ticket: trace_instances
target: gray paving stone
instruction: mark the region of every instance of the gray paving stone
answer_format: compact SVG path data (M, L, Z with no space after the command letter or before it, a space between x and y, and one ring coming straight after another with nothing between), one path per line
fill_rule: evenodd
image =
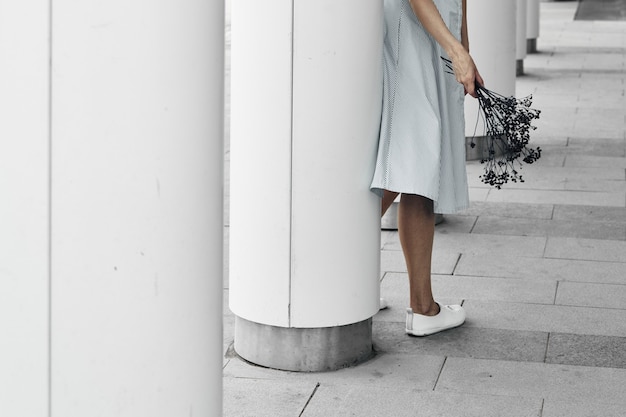
M457 233L470 233L476 221L476 217L464 215L445 215L442 222L436 226L436 230L438 234Z
M480 178L484 173L484 165L467 165L468 183L470 187L489 187L490 192L487 199L493 194L497 194L504 190L526 189L539 190L565 190L565 180L560 177L552 175L542 175L535 170L539 167L539 163L523 168L518 172L523 176L524 182L510 182L504 185L501 191L483 183Z
M610 404L619 404L626 408L626 396L623 395L626 382L626 370L611 368L598 368L562 365L457 358L448 358L437 385L436 391L445 392L451 391L475 394L483 394L564 400L580 401L585 399Z
M598 179L624 181L624 170L620 167L611 168L606 166L601 169L598 167L559 167L543 166L540 158L536 164L528 165L524 165L521 172L528 181L533 180L538 180L551 181L556 183L563 179L572 180L592 178Z
M404 323L393 323L374 320L373 327L374 345L376 349L383 352L404 353L417 353L438 356L518 361L539 362L544 362L548 337L548 333L540 332L514 331L463 326L426 337L412 337L405 334Z
M424 355L418 352L405 354L401 353L386 353L382 352L368 361L357 366L330 372L309 373L287 372L263 368L249 364L238 358L231 360L223 370L224 378L239 378L307 382L337 385L349 385L360 384L381 387L406 384L410 384L415 390L432 390L434 387L444 362L445 358L436 356Z
M532 124L538 128L535 132L540 132L543 134L547 131L554 131L559 132L559 127L562 136L570 136L562 134L565 131L573 130L573 126L576 118L576 107L564 107L562 103L555 103L554 107L544 105L541 109L541 117ZM572 82L565 77L558 81L551 79L550 91L554 91L567 92L567 87L572 88ZM540 96L543 90L539 83L535 96Z
M539 257L543 256L546 238L540 237L502 236L473 234L461 234L457 233L441 234L436 232L434 241L433 256L439 256L439 253L449 253L475 254L500 256L503 255L513 255ZM401 250L399 241L394 242L388 242L385 246L385 250Z
M600 137L612 139L624 139L625 135L625 131L623 128L617 129L604 128L595 126L589 124L575 123L573 129L574 129L574 133L570 135L570 137L575 136L584 137Z
M280 380L281 379L289 381L297 380L307 375L308 374L301 373L282 371L262 367L251 364L238 357L234 351L228 351L231 355L230 360L223 370L223 376L224 380L231 378L240 379Z
M596 308L514 303L491 301L466 300L463 305L468 314L467 326L515 330L564 333L622 337L626 336L626 310L604 309ZM607 320L608 316L612 320Z
M583 260L589 260L613 262L626 262L626 242L622 241L616 241L593 239L563 238L558 238L550 237L548 240L545 253L546 258L576 259Z
M626 158L622 157L612 156L611 157L605 156L583 155L567 155L565 162L565 167L597 167L626 168Z
M501 217L505 218L528 219L542 219L547 220L552 218L554 209L554 205L542 204L514 204L505 202L501 203L472 202L469 208L459 213L459 215L476 217L479 216Z
M342 417L353 416L357 417L372 416L417 417L503 417L538 416L541 409L541 400L516 397L508 397L451 393L425 392L416 390L409 386L399 386L377 389L361 386L341 387L321 385L304 412L301 417Z
M540 147L542 151L541 158L534 166L549 167L564 167L567 154L564 149L564 145L554 143L554 141L545 141L538 137L531 137L530 146L533 147ZM531 171L533 167L529 167L527 171Z
M542 132L536 132L533 138L533 146L539 146L541 147L549 145L555 145L564 146L567 142L567 136L564 136L561 132L557 134L549 135ZM543 166L562 166L562 164L554 165L552 163L548 163Z
M223 417L290 417L299 416L315 388L316 383L310 381L306 382L254 379L232 378L223 378Z
M577 104L581 108L598 108L603 106L607 106L615 108L622 108L626 107L626 98L624 95L624 90L620 88L621 89L604 89L603 93L607 92L601 95L592 95L590 94L580 95ZM615 81L611 79L611 83L615 83ZM584 72L581 76L585 76Z
M417 390L432 390L434 386L444 361L443 357L424 355L418 353L403 354L395 353L381 353L371 360L354 368L345 369L331 373L326 373L314 375L320 383L339 385L345 385L364 384L378 387L401 385L408 385Z
M580 191L558 190L507 189L502 189L491 193L487 197L486 201L491 202L530 203L539 204L553 204L590 205L614 207L625 207L626 203L626 194L623 192L594 192Z
M393 243L394 250L385 250L381 251L381 278L387 272L406 272L407 270L406 263L398 241ZM432 272L436 274L448 275L452 274L460 256L459 252L441 250L433 254L431 264Z
M533 102L532 106L538 109L542 109L548 107L561 107L565 103L575 103L578 101L579 93L565 92L561 94L556 94L549 91L543 93L537 94L532 91L528 91L527 88L536 89L537 82L541 82L539 77L530 75L529 77L524 77L523 83L531 82L529 86L524 86L519 78L516 88L516 94L519 96L525 96L532 93L533 95ZM534 69L532 73L533 75L542 73L544 77L549 75L545 72L543 68L536 65L530 61L525 61L524 65ZM535 57L540 58L546 55L532 55L531 59ZM544 117L542 114L540 117ZM563 143L565 146L566 142Z
M592 222L584 221L529 219L505 218L498 217L480 216L475 225L471 233L483 234L504 235L525 236L566 237L596 239L617 240L626 240L626 223L621 223L617 222L609 223Z
M433 294L437 300L445 299L462 300L472 299L477 300L493 300L526 303L553 304L556 292L556 281L533 281L518 279L483 277L440 275L432 274L432 280ZM386 296L392 294L402 294L403 300L408 298L408 273L387 273L382 281L381 292Z
M572 136L576 133L572 125L566 124L560 127L556 124L546 125L541 125L537 122L538 129L535 134L535 137L543 141L544 139L549 138L560 138ZM545 118L545 111L543 116Z
M608 180L589 178L583 179L569 180L564 183L565 190L577 191L598 192L626 193L626 182L622 180Z
M626 222L626 207L608 207L586 206L560 205L556 205L554 208L554 219L557 220L581 221L618 223L625 224Z
M469 197L471 204L478 201L480 202L486 200L490 190L488 186L480 185L479 186L473 185L469 185Z
M563 282L559 284L556 299L556 304L561 305L592 307L596 307L608 309L626 309L626 285L598 284L586 283ZM626 277L624 277L624 284L626 284Z
M626 368L626 337L614 337L551 333L549 339L548 349L546 355L546 362L556 364L575 365L597 367Z
M396 240L398 239L398 235L397 231L387 230L381 230L381 249L383 248L385 243L390 240Z
M583 400L575 400L571 399L566 401L562 401L550 399L544 400L542 417L624 417L624 404L618 403L607 402L590 398L586 398Z
M622 284L626 275L626 263L577 260L536 258L519 256L494 256L487 259L483 256L463 254L460 258L454 272L455 275L520 278L537 280L607 283Z
M551 58L544 63L545 67L535 69L532 73L540 76L536 83L536 87L534 97L538 98L544 95L551 95L556 98L552 103L548 102L536 107L543 111L539 120L546 120L546 114L551 115L561 107L568 108L567 115L571 115L571 111L575 106L575 101L559 100L558 96L566 95L571 93L573 88L577 90L580 86L579 73L567 73L554 68L551 64ZM535 133L539 135L544 133L540 127ZM556 122L550 125L556 127ZM548 108L548 113L545 112Z
M623 132L626 126L625 122L623 109L615 108L607 108L606 106L603 108L577 108L575 127L588 126L599 126L603 129L614 129ZM598 138L603 136L594 136ZM622 151L623 149L623 141L622 143Z

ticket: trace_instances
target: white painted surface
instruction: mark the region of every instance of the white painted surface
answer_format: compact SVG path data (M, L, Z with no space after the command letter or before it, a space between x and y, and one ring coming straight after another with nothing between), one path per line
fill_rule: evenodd
M369 190L376 149L381 97L382 2L378 0L359 1L301 0L294 2L290 0L241 0L232 4L231 180L230 283L230 308L236 315L257 323L285 327L329 327L362 321L376 313L378 304L379 201ZM327 239L329 229L337 231L333 239Z
M527 38L530 39L538 39L540 32L540 0L527 0Z
M230 232L229 277L231 310L242 318L259 323L288 327L289 303L291 219L291 116L292 94L292 0L237 0L231 4L231 89Z
M376 157L382 97L382 3L377 0L301 0L295 2L293 169L292 208L292 327L330 327L359 322L375 315L379 306L380 199L369 190Z
M53 1L52 234L52 415L56 417L216 415L220 410L222 239L222 143L223 3L194 0L166 0L156 3L146 0L77 1L59 0Z
M0 0L0 412L0 416L23 417L48 417L48 361L49 228L49 48L48 44L49 26L49 1L27 0L20 1Z
M470 43L470 51L485 82L485 86L489 89L506 96L515 95L516 59L515 61L516 39L516 0L474 0L467 3L468 34ZM482 120L478 122L477 130L475 128L478 115L478 101L468 96L465 101L466 137L485 135Z
M527 29L527 8L528 0L517 0L516 7L516 60L523 60L527 55L527 37L526 33Z

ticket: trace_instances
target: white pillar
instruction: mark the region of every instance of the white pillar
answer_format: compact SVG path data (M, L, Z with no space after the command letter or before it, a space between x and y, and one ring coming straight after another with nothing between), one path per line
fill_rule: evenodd
M470 51L485 82L485 87L506 96L515 95L516 61L516 0L474 0L467 3L468 34L470 43ZM465 100L465 115L468 159L482 159L483 151L482 138L485 134L483 121L478 119L478 102L470 97ZM471 137L475 137L476 147L470 149L469 144Z
M52 417L117 416L219 416L221 404L222 195L223 3L218 1L184 0L133 0L85 1L53 0L52 189Z
M527 38L526 34L527 26L527 0L517 0L516 9L516 75L522 75L524 72L523 62L527 55Z
M223 327L224 261L224 97L225 25L225 0L214 0L209 2L198 1L199 8L197 12L205 12L208 5L208 15L199 15L199 20L208 19L208 23L198 22L198 31L208 30L208 48L203 48L204 34L198 32L199 38L194 40L199 52L203 58L204 65L196 74L200 86L207 82L207 90L202 94L208 94L208 102L205 113L198 113L194 121L198 127L198 140L201 146L197 149L206 151L200 166L209 171L203 178L206 182L196 184L201 193L206 192L204 201L199 214L203 219L207 219L207 226L202 242L204 250L195 261L208 260L203 268L198 269L204 280L208 280L208 292L201 296L200 303L210 303L204 307L209 315L198 318L202 336L207 348L207 352L197 351L197 356L188 360L205 359L208 363L205 376L197 379L198 384L193 387L195 399L200 401L204 398L203 408L207 410L207 415L222 416ZM203 123L208 119L208 132L204 132ZM208 75L205 82L203 71L208 65ZM187 334L188 340L193 343L193 334ZM187 343L186 339L180 343ZM196 192L197 188L190 191Z
M540 30L540 0L528 0L527 11L527 49L528 53L533 53L537 52L537 40L539 36Z
M371 354L371 318L378 310L379 276L380 201L369 189L376 153L382 89L382 2L378 0L238 0L232 4L232 29L230 273L230 306L236 317L235 350L248 360L280 369L305 370L331 369L366 358Z
M0 327L0 415L15 417L48 417L49 319L49 88L49 2L45 0L0 0Z

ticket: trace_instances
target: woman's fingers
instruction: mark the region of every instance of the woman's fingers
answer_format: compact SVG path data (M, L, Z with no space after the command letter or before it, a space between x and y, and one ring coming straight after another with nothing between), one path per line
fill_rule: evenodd
M474 66L472 65L464 72L462 76L457 77L458 82L464 86L465 92L466 94L470 94L472 97L476 97L475 87L475 83L478 79L479 75Z
M465 90L467 94L471 95L472 97L476 98L477 96L475 89L475 82L476 78L472 76L472 79L467 81L464 85Z
M482 77L476 69L476 83L477 81L479 85L484 86L484 82Z
M476 98L475 83L478 79L479 75L474 62L468 52L464 49L460 49L457 55L452 58L454 71L457 81L463 85L466 93Z

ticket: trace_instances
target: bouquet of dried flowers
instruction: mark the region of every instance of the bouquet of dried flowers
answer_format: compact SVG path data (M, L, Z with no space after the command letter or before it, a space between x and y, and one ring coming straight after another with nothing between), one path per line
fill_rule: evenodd
M481 161L485 166L485 174L480 176L481 181L498 189L508 182L524 182L523 176L517 170L522 168L522 162L531 164L539 159L541 155L541 148L529 148L530 131L537 128L530 123L540 117L540 110L531 108L532 102L532 96L519 99L512 96L506 97L489 90L476 82L476 90L479 106L479 119L482 118L485 124L485 132L487 143L487 153ZM452 70L450 61L442 57L448 69ZM476 147L473 138L470 146Z
M537 128L531 125L532 121L539 118L540 110L531 108L532 102L532 96L519 99L512 97L506 97L491 91L482 86L477 84L476 88L479 104L479 116L484 119L488 154L481 161L485 166L485 174L480 177L483 183L494 186L498 189L509 181L516 182L525 182L522 176L518 171L522 165L521 161L530 165L541 157L541 148L529 148L530 131ZM470 145L475 146L474 140Z

